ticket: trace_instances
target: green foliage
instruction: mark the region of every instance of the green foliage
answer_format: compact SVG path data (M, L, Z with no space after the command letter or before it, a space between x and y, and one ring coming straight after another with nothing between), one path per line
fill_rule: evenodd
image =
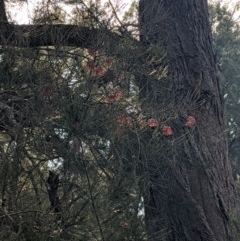
M210 17L212 25L213 33L214 46L216 51L216 57L219 61L218 64L220 68L220 72L222 81L225 100L226 112L228 126L228 130L230 150L230 154L233 161L235 172L239 174L240 158L239 160L240 141L239 135L240 119L239 109L240 101L240 84L239 80L240 74L239 70L240 58L240 29L238 21L234 19L234 11L237 11L237 5L234 9L229 9L225 6L219 3L215 5L210 5Z
M239 85L238 80L239 76L239 72L238 68L240 59L239 54L240 41L239 36L240 31L239 26L237 22L233 20L233 14L225 6L221 7L219 3L215 6L211 6L210 10L213 29L213 33L214 45L216 50L217 58L220 58L220 67L221 73L223 77L224 91L225 95L227 112L228 116L228 122L234 122L239 123L239 119L238 114L235 109L238 104L239 98L238 91L239 93ZM234 131L236 135L236 130L234 130Z
M143 199L140 187L144 179L149 180L143 173L143 166L155 162L153 166L160 168L164 166L175 165L176 161L168 157L183 147L179 143L185 141L191 145L196 146L191 137L191 128L186 126L187 116L180 120L176 114L176 103L172 99L167 103L160 99L162 95L168 93L172 83L169 79L167 69L164 64L165 55L159 47L151 46L144 52L136 50L138 34L136 26L137 5L135 1L123 18L123 24L119 19L115 8L111 3L101 7L98 1L64 1L74 7L70 16L57 1L43 1L35 10L34 23L49 24L70 23L83 26L108 29L122 37L122 41L113 51L110 47L104 51L98 48L97 44L88 49L61 46L61 39L58 46L41 47L34 49L28 48L24 49L1 46L0 71L0 138L1 157L0 208L0 239L29 241L82 240L117 240L146 240L143 205ZM238 116L232 110L239 101L238 97L237 68L239 59L238 54L238 26L231 18L229 12L218 5L211 8L212 23L215 28L214 36L216 49L221 57L221 67L223 71L229 123L231 127L238 124ZM59 183L56 194L60 200L61 213L55 212L49 200L49 187L47 181L49 170L59 174ZM230 134L234 137L238 134L233 127ZM144 96L144 90L151 92L150 96ZM167 129L170 134L163 134L163 128ZM152 90L148 89L148 82L151 82ZM99 36L99 42L105 37ZM186 152L190 157L193 153ZM177 124L171 128L172 123Z
M129 43L133 39L123 34L123 40L117 52L112 54L94 48L84 49L60 46L50 46L33 49L29 48L24 49L1 46L0 73L0 106L1 114L0 125L1 141L0 145L1 151L0 171L1 175L0 192L0 239L29 241L82 240L146 240L143 212L143 201L139 188L139 184L142 175L139 156L141 141L140 133L145 133L147 117L142 115L138 96L139 92L132 71L136 71L136 65L127 63L131 55ZM43 2L35 11L34 23L55 24L67 21L86 26L114 29L117 21L112 15L109 20L105 10L85 1L74 7L72 18L67 20L60 4L47 5ZM56 213L50 202L50 190L47 181L50 170L59 174L59 184L57 188L57 196L60 200L61 213ZM149 73L148 66L144 65L140 67L144 73ZM154 75L162 75L160 71Z

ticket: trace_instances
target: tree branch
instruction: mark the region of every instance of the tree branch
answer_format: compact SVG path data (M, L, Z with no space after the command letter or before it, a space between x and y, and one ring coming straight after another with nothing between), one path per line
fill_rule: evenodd
M35 48L43 46L54 46L59 47L64 46L84 48L103 49L106 54L115 56L124 59L126 70L132 72L136 77L136 81L142 93L148 88L148 93L151 88L148 79L154 79L151 77L140 73L146 61L147 53L145 47L140 45L139 41L128 36L127 37L113 32L107 29L99 29L74 25L64 24L58 24L52 25L48 24L34 25L15 25L4 22L0 22L0 45L5 46L28 48Z
M98 48L104 45L104 48L110 50L115 47L117 42L121 41L123 37L106 29L94 29L92 28L73 25L57 24L59 25L15 25L2 22L0 24L0 44L2 45L20 47L28 47L51 46L74 46L84 48L88 48L93 47Z
M41 24L43 25L17 25L1 22L0 23L0 45L7 46L29 48L34 48L44 46L73 46L81 48L87 48L100 49L104 50L106 54L113 55L123 59L130 64L126 65L126 69L130 70L129 66L133 72L139 72L142 65L145 61L146 55L146 49L138 43L139 41L128 36L126 37L106 29L99 29L74 25L63 24L51 25ZM141 77L141 78L146 86L146 78ZM140 86L141 90L144 86Z

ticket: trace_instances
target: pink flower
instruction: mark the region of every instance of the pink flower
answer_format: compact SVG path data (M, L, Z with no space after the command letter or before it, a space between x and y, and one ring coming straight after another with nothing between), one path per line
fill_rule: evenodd
M162 130L162 134L165 136L169 136L173 135L173 131L171 127L169 126L163 126Z
M146 124L146 126L151 127L155 127L159 126L159 124L157 120L153 118L152 118L148 120Z
M129 226L128 222L124 221L120 223L121 227L125 229L128 229L129 227Z
M108 104L116 101L119 101L122 96L122 92L120 91L116 91L115 93L107 95L104 100L104 103Z
M195 117L191 116L188 116L184 125L185 127L192 128L196 125L196 121Z
M109 104L113 102L112 98L110 97L112 96L107 96L103 99L105 100L103 101L105 104Z
M131 117L125 116L120 116L118 117L117 118L117 122L120 126L131 127L133 126L133 123Z
M122 92L120 91L116 91L114 94L114 101L119 101L122 96Z
M102 66L98 66L95 70L96 75L99 77L101 77L106 74L107 70L103 67Z

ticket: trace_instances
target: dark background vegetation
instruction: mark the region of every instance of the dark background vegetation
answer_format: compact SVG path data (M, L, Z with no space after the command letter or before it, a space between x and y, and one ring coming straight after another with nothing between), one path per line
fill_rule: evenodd
M169 178L169 169L174 169L175 175L182 175L180 168L174 168L179 165L176 157L183 148L188 160L192 160L193 153L200 170L212 169L210 161L203 158L194 139L198 130L195 123L186 125L189 115L198 121L194 111L186 113L178 109L180 103L186 103L180 108L185 108L192 100L193 96L178 87L179 92L171 92L174 87L168 73L167 48L163 47L165 39L158 39L160 44L148 44L150 40L139 34L138 17L138 3L134 2L120 21L117 5L108 3L102 6L96 1L61 1L73 7L70 17L64 10L64 6L53 1L43 1L34 11L33 25L18 25L5 16L3 1L0 1L1 40L0 53L0 240L38 241L55 241L66 240L91 241L96 240L115 241L172 240L191 240L191 230L181 218L189 219L186 213L180 211L175 207L182 207L182 191L172 186L170 197L180 197L168 201L171 222L171 227L178 224L183 230L175 230L186 239L169 234L170 230L166 223L157 220L158 237L150 212L146 215L145 211L154 200L149 182L161 173L161 178L167 173L162 184ZM233 10L219 4L209 4L210 21L212 28L214 53L225 104L224 118L226 123L224 130L228 140L229 155L232 163L236 190L240 189L240 111L240 70L240 32L238 20L234 18ZM238 217L225 212L225 204L221 197L217 197L220 210L227 229L230 222L237 236L239 231ZM214 240L210 234L201 210L197 209L196 213L200 216L201 222L194 217L188 221L204 224L199 234L206 228L206 240ZM204 109L212 109L208 105L208 98L212 98L208 92L204 93ZM157 206L155 212L161 219L164 215ZM163 23L168 16L163 13L161 17ZM210 126L214 129L215 123L204 123ZM146 86L144 81L147 77L150 84ZM164 197L159 202L159 206L163 206ZM196 108L203 107L199 100ZM151 228L146 217L150 220Z

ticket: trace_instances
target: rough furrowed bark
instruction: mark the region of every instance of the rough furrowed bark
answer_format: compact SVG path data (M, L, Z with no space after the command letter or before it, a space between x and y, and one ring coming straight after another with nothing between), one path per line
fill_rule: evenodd
M234 214L235 194L230 162L228 158L223 113L223 101L212 46L210 26L208 21L207 2L203 0L188 1L184 0L169 1L155 0L140 0L139 10L141 43L146 47L157 45L164 48L166 52L169 66L168 71L172 82L170 91L175 98L178 93L183 93L183 97L178 98L177 105L173 106L178 119L191 115L197 120L196 125L192 130L180 128L174 132L175 137L166 137L164 141L169 148L159 154L159 160L148 160L146 167L147 176L144 191L146 222L150 240L183 241L199 240L212 241L222 241L231 240L232 236L230 224ZM181 138L183 136L177 147L173 145L174 139ZM145 96L146 100L150 99L150 94ZM160 164L164 160L170 164ZM167 118L171 118L170 113Z

